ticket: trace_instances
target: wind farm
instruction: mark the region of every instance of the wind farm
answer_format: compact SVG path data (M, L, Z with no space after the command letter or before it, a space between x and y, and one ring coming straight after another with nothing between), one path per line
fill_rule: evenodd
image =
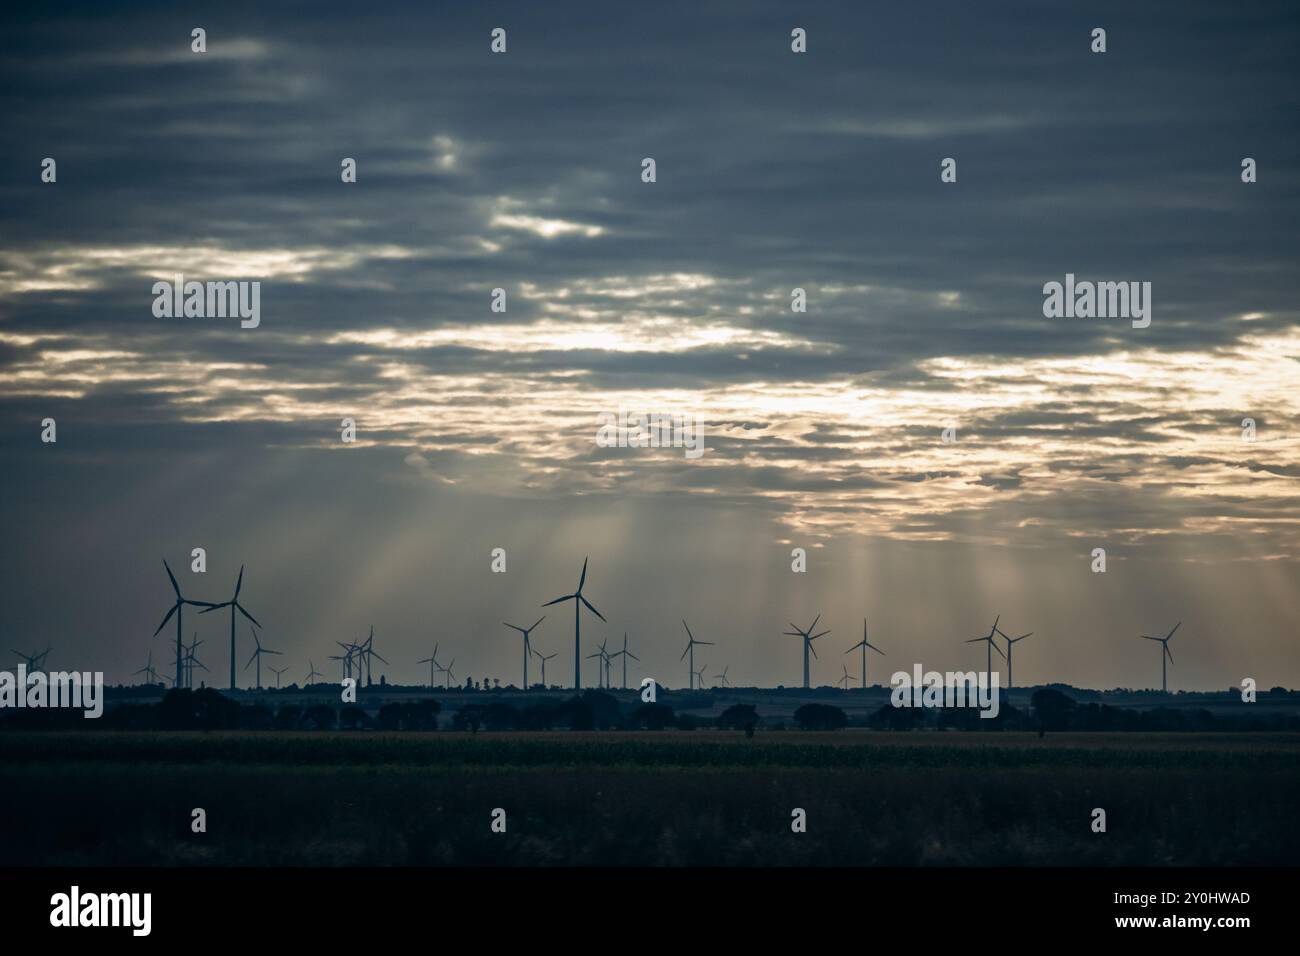
M687 621L622 621L615 605L598 612L585 598L587 559L574 592L550 602L574 602L576 649L583 608L623 630L619 644L606 634L581 659L595 667L592 681L550 682L546 663L557 657L534 641L545 615L525 626L497 617L465 632L448 627L431 646L394 623L345 626L305 642L294 636L293 622L260 617L283 637L272 647L261 642L261 626L248 621L245 688L204 687L199 652L208 640L227 641L229 622L243 612L243 574L226 600L210 603L195 582L174 583L172 616L188 606L231 612L212 633L183 642L180 685L166 686L154 666L155 647L142 645L120 688L110 690L105 724L121 731L115 741L182 739L199 754L238 734L242 758L222 770L199 770L203 785L218 793L271 766L258 741L275 741L307 766L329 766L366 807L373 833L395 847L414 847L403 812L374 803L388 774L437 768L411 792L445 812L466 812L485 784L465 771L465 760L493 769L490 778L537 812L537 826L557 828L567 805L612 801L620 827L635 835L616 850L587 857L573 827L534 846L552 859L631 863L664 862L660 845L646 839L673 805L664 788L687 786L730 808L728 829L713 831L682 822L696 851L741 864L734 840L756 841L770 861L789 852L768 842L756 813L776 812L760 799L754 812L742 808L773 782L850 833L851 801L863 799L908 819L902 844L816 837L818 860L857 865L935 861L918 853L944 790L906 785L922 767L989 800L1010 800L1015 775L1049 775L1061 802L1107 778L1115 805L1145 806L1148 798L1131 786L1138 779L1162 802L1182 799L1160 782L1173 766L1209 785L1214 812L1236 811L1238 796L1211 783L1219 766L1255 753L1265 776L1283 786L1300 774L1300 695L1270 693L1253 706L1234 691L1169 691L1169 643L1178 633L1195 655L1197 628L1141 638L1161 644L1161 688L1088 690L1057 682L1038 653L1021 658L1032 679L1012 680L1013 650L1036 631L1007 636L1000 613L982 636L960 642L985 645L985 669L968 675L985 679L1005 660L1001 705L993 721L966 707L901 712L893 703L893 678L871 673L870 660L890 661L861 613L862 637L841 652L839 674L820 662L815 645L833 632L820 610L806 626L770 627L748 642L727 633L726 623L705 614L708 641ZM994 850L1006 836L971 805L957 809L973 839L1010 864L1043 865L1084 858L1105 866L1110 852L1018 805L1005 822L1040 834L1015 850ZM1300 836L1273 814L1233 851L1206 858L1190 836L1165 829L1161 835L1183 860L1263 858ZM796 683L735 681L731 665L703 659L723 644L746 673L762 669L754 650L768 654L774 674L789 673L791 636L799 641L802 667ZM305 784L292 774L282 776L268 804L297 847L313 846L286 812ZM471 840L448 835L445 859L466 863L492 862ZM148 847L166 845L150 837L151 818L133 810L118 815ZM142 765L133 757L105 763L127 791ZM891 645L955 646L954 636L902 634ZM0 755L32 754L21 731L0 732ZM389 863L428 862L419 849L383 851ZM229 863L245 859L243 844L226 839L217 854ZM365 772L370 747L382 747L391 769ZM82 735L65 731L56 748L75 755ZM1126 768L1111 780L1106 762L1117 752ZM481 639L503 627L520 643ZM330 677L315 668L317 655L338 666ZM18 658L39 667L48 651L32 651ZM24 843L17 841L0 858L23 859ZM600 780L600 796L584 792L586 774ZM271 687L262 682L262 657L270 660ZM948 851L936 859L959 865L967 859ZM754 759L762 762L763 786L752 779ZM624 776L626 766L639 767L640 780ZM557 780L565 797L547 795ZM348 825L338 809L330 825ZM388 658L376 647L382 631Z

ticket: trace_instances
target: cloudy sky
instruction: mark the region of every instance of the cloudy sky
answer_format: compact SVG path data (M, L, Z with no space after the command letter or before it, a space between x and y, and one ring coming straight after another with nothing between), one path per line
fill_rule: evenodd
M942 3L902 11L859 4L703 4L318 4L278 13L257 5L44 5L0 30L0 468L4 649L55 646L50 666L104 669L111 681L173 654L155 629L171 599L161 560L166 556L193 597L223 601L246 563L245 602L296 675L374 624L391 679L416 680L435 640L459 673L519 682L519 639L500 622L531 623L543 601L571 591L589 553L588 594L610 623L584 622L584 642L628 633L648 675L684 684L682 617L712 646L696 660L749 685L799 682L799 644L780 631L824 614L815 681L834 681L866 615L889 666L974 667L991 618L1036 636L1017 648L1017 681L1158 687L1158 649L1135 636L1181 626L1170 687L1300 684L1300 326L1297 305L1297 16L1289 3L1095 3L1083 8ZM180 273L188 279L260 281L262 322L153 316L152 284ZM1152 322L1043 317L1043 287L1066 277L1152 283ZM597 416L620 408L700 416L707 453L597 446ZM572 682L572 612L555 607L535 636L552 678ZM221 620L186 622L206 640L216 684L228 681ZM208 550L207 574L188 570L193 547ZM790 52L792 28L807 29L808 53ZM808 549L808 573L791 572L793 547ZM1242 158L1258 161L1258 183L1241 183ZM357 159L357 183L340 182L342 158ZM507 30L506 54L489 51L492 28ZM943 158L957 159L957 183L939 181ZM207 53L190 52L192 28L207 30ZM57 183L39 181L44 157L57 160ZM1107 53L1089 52L1096 26L1107 29ZM507 550L507 573L488 570L495 547ZM57 420L57 444L40 442L45 417ZM1095 547L1107 549L1107 573L1090 572ZM357 442L340 441L341 419L357 421ZM791 312L793 288L807 290L807 313ZM656 159L657 182L641 182L643 158ZM489 310L496 287L507 290L507 312Z

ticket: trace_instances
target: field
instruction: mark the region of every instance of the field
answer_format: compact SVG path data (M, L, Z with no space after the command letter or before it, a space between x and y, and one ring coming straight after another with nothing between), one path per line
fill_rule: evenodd
M0 828L0 865L1291 865L1299 858L1300 826L1293 804L1300 787L1300 734L1084 734L797 732L742 734L673 731L658 733L108 733L0 733L0 778L5 810ZM191 810L206 810L207 833L191 833ZM807 832L790 830L794 807L807 811ZM1091 831L1095 807L1107 811L1107 833ZM506 810L506 833L491 831L492 810Z

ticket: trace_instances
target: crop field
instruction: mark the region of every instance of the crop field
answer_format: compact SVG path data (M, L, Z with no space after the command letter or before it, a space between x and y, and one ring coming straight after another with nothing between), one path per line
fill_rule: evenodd
M1292 864L1300 850L1295 794L1300 793L1300 734L1092 734L773 732L747 739L737 732L654 733L29 733L0 733L0 778L5 808L0 825L0 865L1241 865ZM1106 810L1106 833L1092 832L1093 808ZM205 810L207 832L191 832L193 809ZM806 832L792 832L792 811L806 811ZM505 833L491 827L496 808L505 810Z

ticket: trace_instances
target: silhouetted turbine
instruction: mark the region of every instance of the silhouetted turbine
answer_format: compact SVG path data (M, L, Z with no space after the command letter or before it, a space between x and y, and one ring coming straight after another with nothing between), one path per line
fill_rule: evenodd
M152 650L150 649L148 655L148 659L146 667L140 669L133 673L132 676L143 674L148 678L150 683L156 682L160 682L157 674L152 664Z
M255 640L256 649L246 665L245 670L256 661L257 665L256 672L256 689L261 690L260 677L260 659L262 654L269 654L280 655L282 652L263 648L260 644L257 633L250 628L250 632Z
M210 607L200 613L207 613L225 607L230 607L230 689L234 690L236 686L236 611L243 614L249 621L260 628L260 624L238 601L239 594L242 587L242 578L245 566L241 565L234 593L230 600Z
M1172 662L1173 658L1167 644L1181 624L1180 620L1165 638L1140 635L1143 639L1153 640L1162 643L1163 650L1162 657L1162 692L1167 694L1167 662Z
M440 667L437 662L436 655L440 645L436 643L431 657L417 661L417 663L430 663L430 688L434 687L434 677L435 669Z
M591 655L587 655L587 659L598 658L598 687L605 687L607 674L608 656L606 650L607 637L602 642L597 652Z
M36 672L40 671L46 657L53 648L48 645L46 651L30 655L25 654L15 649L13 652L25 661L28 672Z
M813 658L817 656L811 642L830 633L830 629L816 634L811 634L820 618L820 612L807 630L803 630L791 622L792 632L782 632L787 636L798 636L803 638L804 649L803 658L803 689L810 689L810 671L809 652L811 651Z
M187 605L209 608L216 607L210 602L197 601L186 599L182 596L178 583L164 558L165 569L177 599L156 630L154 636L158 634L174 614L176 618L177 629L176 642L176 667L174 683L175 688L183 686L183 650L182 627L183 605Z
M627 659L630 658L639 662L639 658L628 650L628 635L625 631L623 649L610 655L610 659L622 656L623 662L622 689L627 689Z
M686 658L689 654L690 659L688 663L688 689L695 689L694 681L697 673L694 668L693 661L693 649L695 645L709 646L713 646L715 642L709 642L699 641L694 638L688 624L683 619L682 623L688 635L688 644L679 661Z
M1012 660L1013 644L1033 635L1033 632L1028 632L1016 638L1011 638L999 629L998 632L1004 639L1008 645L1005 656L1008 664L1007 690L1011 690L1013 677Z
M988 649L987 655L986 682L989 682L991 687L991 654L995 651L1005 659L1005 656L999 648L997 648L993 638L995 634L1000 634L998 627L998 621L1000 621L1000 615L997 615L988 635L965 641L967 643L973 643L986 642Z
M539 652L535 652L541 662L542 674L542 682L543 688L547 687L545 674L546 664L547 661L557 656L554 652L549 655L543 655Z
M580 664L581 660L580 649L580 605L584 605L602 621L606 621L602 614L583 596L582 591L589 561L585 557L578 587L573 594L560 597L545 603L542 607L558 604L567 600L573 600L575 612L575 642L574 665L574 678L575 690L580 689Z
M867 679L867 649L874 650L884 656L884 652L867 641L867 623L864 617L863 628L863 639L859 643L854 645L845 652L845 655L857 649L861 649L862 655L862 660L861 664L862 668L861 685L864 689L868 686Z
M847 690L849 684L853 678L847 671L847 666L842 662L843 677L836 683L840 683L841 689Z
M524 652L523 669L523 689L527 690L529 686L528 679L528 662L531 652L530 635L533 630L545 620L545 614L531 626L525 629L503 621L504 626L506 626L521 633L523 637Z

